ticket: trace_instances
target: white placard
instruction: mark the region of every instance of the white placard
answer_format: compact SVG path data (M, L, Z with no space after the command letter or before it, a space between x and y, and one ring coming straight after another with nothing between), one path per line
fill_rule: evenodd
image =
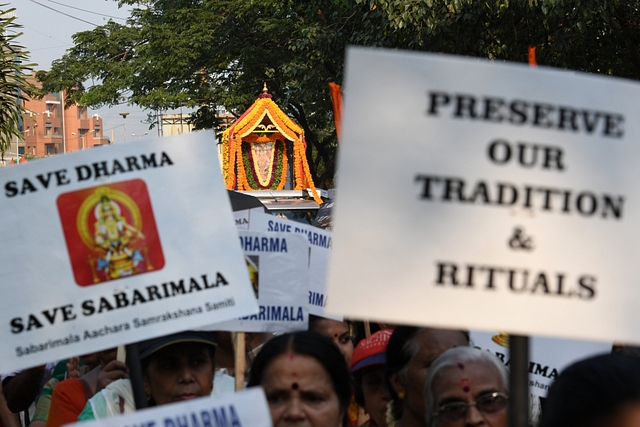
M248 209L236 211L233 212L236 226L238 230L248 230L251 216L255 214L261 215L265 214L263 208L251 208L253 209Z
M250 332L287 332L308 329L309 257L309 244L303 236L283 233L267 233L239 230L240 246L244 252L246 264L259 309L256 314L209 326L205 329Z
M266 232L277 232L301 234L307 238L310 246L309 275L309 294L308 301L310 314L319 316L335 318L337 316L328 314L325 309L327 300L326 291L326 280L329 256L331 251L332 243L332 233L328 231L309 225L276 216L264 214L257 211L251 215L249 225L250 230Z
M272 427L271 416L263 389L259 387L254 387L243 391L214 398L201 398L144 409L133 413L95 421L67 424L67 426L80 427L130 427L134 426L143 427Z
M0 170L0 216L5 222L0 249L0 288L4 296L0 302L4 320L0 328L0 366L5 372L171 333L253 313L257 310L235 228L228 197L216 164L215 144L209 132L105 147L43 159Z
M550 386L564 368L580 360L597 355L612 352L612 342L605 343L592 341L583 341L541 337L531 337L529 347L529 387L530 393L541 397L546 397ZM507 334L499 331L488 332L475 330L470 332L472 345L476 347L493 353L509 367L510 361L509 339Z
M329 310L358 318L376 317L395 323L412 323L447 327L507 330L511 333L640 342L636 257L636 249L640 236L640 168L636 167L640 159L640 84L620 79L451 56L358 48L351 48L347 57L345 112L334 223L334 242L329 277Z

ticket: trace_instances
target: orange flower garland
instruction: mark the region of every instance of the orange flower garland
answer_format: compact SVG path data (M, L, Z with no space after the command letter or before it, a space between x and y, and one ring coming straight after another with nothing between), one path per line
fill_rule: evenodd
M293 188L299 190L310 188L316 203L322 203L312 180L306 156L306 145L304 137L304 130L298 125L275 104L266 90L243 115L223 133L222 155L224 181L228 189L252 190L248 181L242 158L242 142L257 143L274 141L282 136L293 143ZM262 134L258 128L266 114L281 136L276 133L269 135ZM283 157L283 167L278 187L279 191L284 188L288 164L288 156Z

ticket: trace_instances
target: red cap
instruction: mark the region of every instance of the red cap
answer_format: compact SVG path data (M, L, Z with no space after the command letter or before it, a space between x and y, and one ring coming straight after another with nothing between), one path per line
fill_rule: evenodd
M375 365L386 364L386 348L393 331L390 329L385 329L372 334L370 337L360 341L354 351L351 363L351 371L352 373L366 367Z

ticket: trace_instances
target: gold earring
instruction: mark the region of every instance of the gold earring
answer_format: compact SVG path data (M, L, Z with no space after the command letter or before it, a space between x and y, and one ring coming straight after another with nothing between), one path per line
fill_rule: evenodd
M401 391L400 390L397 394L399 398L400 400L401 398L401 400L405 398L405 393Z

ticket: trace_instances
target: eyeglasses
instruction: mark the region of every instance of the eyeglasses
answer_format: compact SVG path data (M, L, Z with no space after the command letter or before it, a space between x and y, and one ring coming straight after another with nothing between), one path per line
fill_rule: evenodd
M478 410L484 414L491 414L505 409L507 405L508 396L500 392L494 392L479 396L474 403L458 402L453 402L442 405L434 415L434 418L438 417L442 423L448 423L453 424L458 423L466 418L470 407L475 406Z

